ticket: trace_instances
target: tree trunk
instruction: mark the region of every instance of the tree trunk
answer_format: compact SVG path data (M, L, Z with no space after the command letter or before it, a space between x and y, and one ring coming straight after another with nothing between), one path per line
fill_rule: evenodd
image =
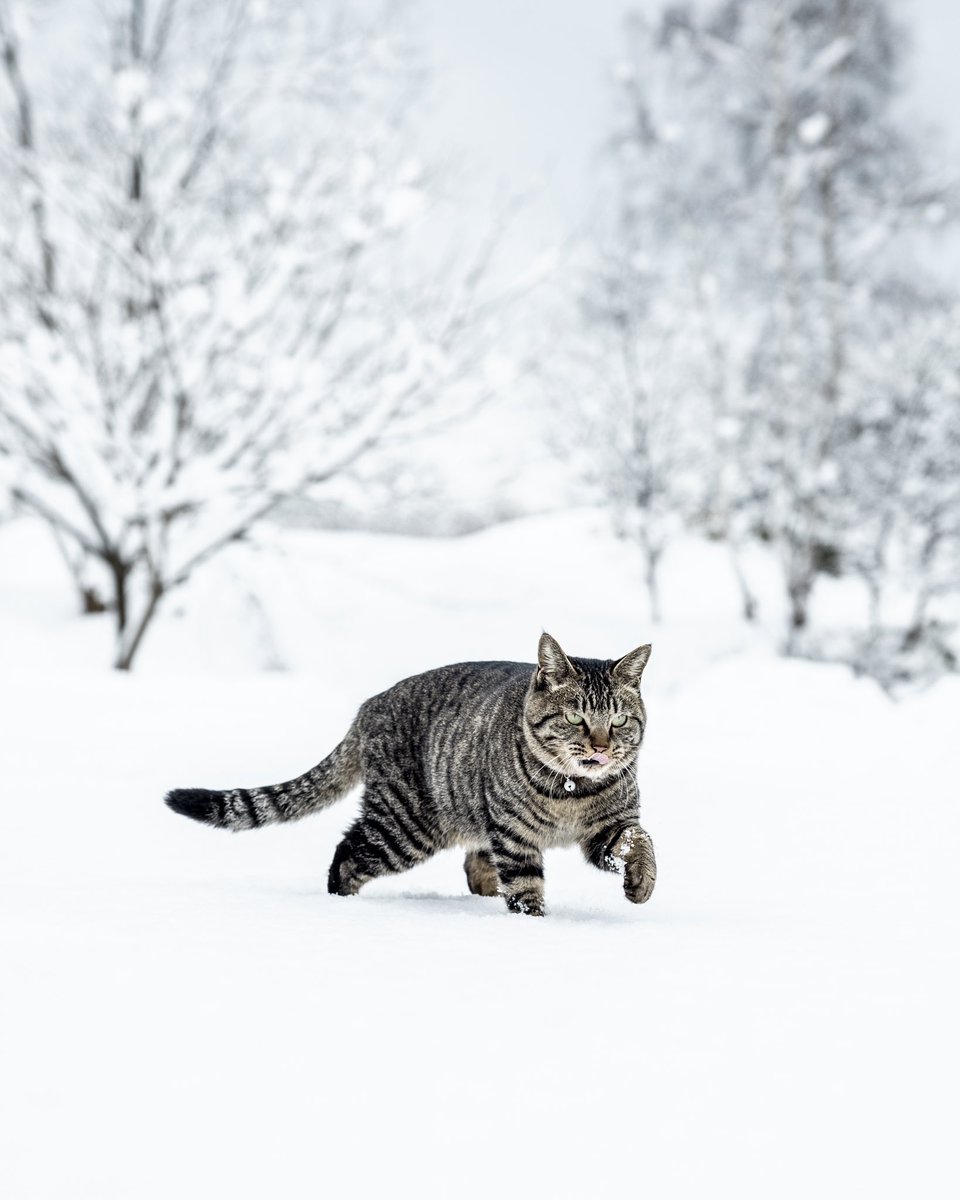
M127 637L118 627L117 649L114 664L115 669L126 671L132 670L133 662L148 628L156 614L165 591L164 587L158 580L154 580L151 584L148 600L140 619Z
M659 582L659 565L662 553L659 549L653 549L648 546L645 550L645 580L650 606L651 620L659 625L662 619Z
M733 571L741 594L742 612L743 619L752 624L757 620L758 612L758 602L749 585L740 563L738 552L736 546L730 545L729 549Z
M790 577L787 587L790 608L787 635L786 648L788 655L797 649L799 634L807 628L809 616L809 603L814 581L812 574L804 573Z
M113 583L116 645L113 666L119 670L130 670L147 629L155 615L165 590L162 583L154 577L150 578L149 590L145 606L137 622L133 623L130 583L135 574L135 564L123 559L118 555L113 555L107 561Z
M62 533L55 524L49 524L51 533L76 589L79 610L83 615L100 614L108 610L108 605L103 599L99 588L89 577L90 564L96 559L83 548L72 550Z
M118 644L122 640L127 624L129 579L132 567L116 554L112 554L104 559L110 573L113 587L113 607L115 615L115 623L116 635Z
M931 596L929 587L921 584L917 593L909 626L904 636L903 643L905 649L917 643L920 639L927 621L927 609Z
M880 629L883 606L883 589L879 567L867 573L865 581L868 593L868 622L869 632L875 633Z
M791 655L796 649L799 634L807 628L809 619L809 604L816 578L813 549L807 542L794 540L790 545L786 574L786 587L789 604L789 613L786 643L786 652Z
M108 606L102 598L98 590L93 586L81 586L79 590L81 610L82 615L97 615L108 611Z
M789 595L791 604L790 621L791 630L800 630L806 628L808 621L808 606L809 596L812 589L810 584L806 580L797 581L790 586Z

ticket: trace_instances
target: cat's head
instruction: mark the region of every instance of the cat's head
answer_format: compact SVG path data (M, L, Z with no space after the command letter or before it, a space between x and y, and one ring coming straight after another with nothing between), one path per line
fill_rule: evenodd
M537 666L525 699L524 722L527 742L542 761L564 776L600 780L617 775L632 764L642 741L646 722L646 710L640 694L640 678L651 653L651 645L641 646L617 660L599 660L568 657L555 639L545 632L540 638Z

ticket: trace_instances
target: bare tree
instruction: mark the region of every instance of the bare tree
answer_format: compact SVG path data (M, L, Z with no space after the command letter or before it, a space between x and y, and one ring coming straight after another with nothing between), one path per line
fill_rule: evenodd
M590 331L576 355L580 371L572 388L568 360L562 388L569 414L565 427L570 439L586 450L586 474L610 505L615 531L640 550L651 618L661 620L660 567L672 539L694 520L705 504L705 480L697 469L704 457L702 438L709 416L700 372L704 365L701 328L677 323L674 292L668 300L658 299L656 276L635 262L611 258L586 286L584 304Z
M470 382L494 311L479 301L485 264L474 264L455 277L426 273L403 248L403 232L430 197L431 176L410 156L408 131L423 72L397 7L318 5L290 0L265 6L240 0L116 0L68 79L37 62L33 78L26 69L22 34L0 0L0 51L7 88L6 138L0 151L0 193L13 232L0 240L0 266L8 279L0 353L0 457L18 503L47 523L90 599L105 578L116 623L115 666L128 670L164 597L290 497L303 495L366 457L391 436L412 434L429 411L474 403Z
M953 542L950 530L953 390L957 361L947 329L953 321L954 300L905 261L904 248L952 217L949 181L926 168L921 145L896 112L904 39L886 0L718 0L708 5L674 3L628 21L618 75L613 232L598 257L600 277L620 279L602 320L615 313L637 356L650 355L664 381L681 378L668 409L706 427L671 440L685 452L662 476L662 496L684 523L740 545L749 537L760 539L781 560L788 611L785 649L810 652L810 604L818 578L847 571L863 578L879 614L883 591L907 560L927 585L916 593L919 616L948 585ZM665 418L649 403L642 415L645 439L631 438L627 421L615 426L621 446L653 440ZM689 510L683 487L671 497L670 478L684 479L689 461L701 481L699 501ZM649 499L637 527L662 524ZM901 347L896 363L881 359L888 341ZM591 335L599 329L596 305L588 309ZM755 608L744 578L744 612ZM659 381L653 385L666 399L671 385ZM674 330L657 315L669 312Z

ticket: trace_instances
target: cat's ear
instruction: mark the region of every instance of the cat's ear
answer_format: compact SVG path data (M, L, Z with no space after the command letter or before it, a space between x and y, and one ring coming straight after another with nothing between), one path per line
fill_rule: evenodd
M612 669L612 674L617 680L630 686L638 687L642 673L649 659L652 647L649 643L639 647L628 653L615 663Z
M574 668L557 641L550 635L545 632L540 637L538 648L538 671L537 682L552 686L556 686L575 673Z

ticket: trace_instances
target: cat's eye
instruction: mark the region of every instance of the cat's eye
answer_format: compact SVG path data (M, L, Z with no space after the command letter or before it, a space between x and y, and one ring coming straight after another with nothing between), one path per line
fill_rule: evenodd
M563 714L568 722L573 725L579 725L584 723L584 718L582 715L568 711Z
M621 713L612 717L611 722L612 727L619 728L623 726L627 722L628 718L627 714Z

